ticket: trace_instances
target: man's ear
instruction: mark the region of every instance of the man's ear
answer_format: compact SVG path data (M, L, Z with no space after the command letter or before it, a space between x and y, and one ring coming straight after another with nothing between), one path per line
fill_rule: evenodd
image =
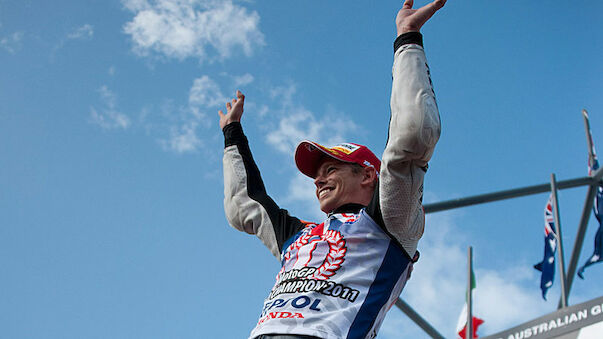
M373 167L368 166L363 168L363 178L362 183L371 184L371 185L375 182L377 178L377 174L375 168Z

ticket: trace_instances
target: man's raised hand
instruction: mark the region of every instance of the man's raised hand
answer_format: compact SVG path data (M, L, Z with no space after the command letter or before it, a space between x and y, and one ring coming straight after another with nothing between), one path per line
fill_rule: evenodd
M227 125L232 122L239 122L243 113L243 109L245 97L238 89L236 93L236 98L233 98L231 102L226 102L226 108L227 112L225 115L222 110L219 111L220 121L219 119L220 128L223 129Z
M439 9L443 7L447 0L436 0L418 9L412 9L414 0L405 0L402 8L398 13L396 19L397 34L398 36L404 33L411 32L418 32L425 22L429 20Z

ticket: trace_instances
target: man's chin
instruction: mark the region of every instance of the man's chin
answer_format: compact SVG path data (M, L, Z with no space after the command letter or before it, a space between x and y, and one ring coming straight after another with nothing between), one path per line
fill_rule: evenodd
M325 203L321 203L320 206L321 211L327 214L331 212L336 208L332 208L329 204Z

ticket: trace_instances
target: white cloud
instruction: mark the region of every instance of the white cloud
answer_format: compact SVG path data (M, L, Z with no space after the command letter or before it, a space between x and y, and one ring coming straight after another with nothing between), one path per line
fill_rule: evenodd
M15 52L21 48L21 42L24 35L23 32L15 32L5 37L0 38L0 47L5 50L12 54L17 53Z
M267 135L267 140L269 144L278 150L286 154L292 154L296 146L301 140L308 139L316 140L319 136L319 132L324 129L325 126L316 120L312 113L300 107L296 112L292 112L280 120L276 129Z
M118 111L116 103L116 95L103 84L98 90L102 103L103 108L100 111L93 107L91 107L90 114L92 122L100 126L104 129L127 129L130 125L130 120L128 116Z
M223 105L227 99L222 92L220 84L206 74L193 80L192 84L188 91L187 101L183 104L178 104L172 99L163 99L153 106L143 107L133 119L121 112L118 107L116 94L103 84L97 91L100 97L100 103L90 109L90 121L104 129L118 129L141 128L146 135L154 139L163 150L179 154L186 153L194 153L200 151L208 142L206 138L215 136L208 133L209 128L217 128L217 111L216 106ZM209 119L207 113L208 109L214 111L216 119ZM113 75L116 69L112 65L108 72ZM218 143L217 140L212 140L208 143Z
M279 106L275 115L279 117L278 124L272 131L267 134L267 142L276 149L286 154L291 154L299 142L306 139L318 142L323 144L330 145L345 141L350 133L354 133L357 129L356 124L342 113L336 112L323 115L318 119L314 113L308 110L300 103L294 101L296 90L294 84L289 86L276 88L272 89L270 94L273 99L277 100Z
M287 107L293 105L293 97L297 91L295 84L290 84L287 86L281 86L275 87L270 90L270 97L273 99L278 99L282 106Z
M353 133L357 128L356 124L342 115L324 115L319 121L313 113L302 107L299 107L288 111L285 116L281 118L276 129L267 134L267 140L269 144L278 150L286 154L292 154L299 142L306 139L318 142L329 146L346 141L350 133Z
M475 306L482 318L490 320L484 329L495 329L489 333L497 332L524 322L529 319L534 319L553 310L542 301L536 271L528 264L517 267L512 267L500 270L479 270L475 272L479 277L479 284L484 287L475 291ZM557 301L553 298L549 298L553 302Z
M207 119L206 110L213 109L224 104L227 99L224 95L218 83L208 76L204 75L194 80L189 92L188 102L188 106L176 110L170 105L163 108L163 117L168 120L169 130L169 135L160 139L159 141L164 150L180 153L188 153L198 151L203 145L202 139L199 133L199 129L203 127L207 129L211 127L211 119Z
M114 108L116 105L116 95L110 90L108 88L105 84L98 89L98 92L103 100L109 107Z
M92 122L100 126L105 129L115 129L119 128L123 129L127 129L130 125L130 121L128 117L118 112L108 110L99 112L92 106L90 112Z
M228 99L222 92L219 86L216 82L206 75L194 80L191 88L189 91L189 106L194 107L202 106L208 108L222 106Z
M203 144L196 133L197 123L194 121L190 121L179 127L173 126L170 131L170 138L167 140L161 140L160 142L165 150L172 151L178 153L188 153L197 151Z
M93 28L90 24L86 24L82 26L77 28L66 36L69 39L87 39L92 38L94 32Z
M239 88L243 86L245 86L253 82L254 81L254 77L251 74L247 73L242 75L234 77L234 86L235 88Z
M213 59L213 53L223 59L242 52L247 56L251 55L255 47L264 45L264 38L259 28L259 13L234 4L229 0L220 1L214 0L121 0L125 7L134 13L133 19L124 25L124 31L131 36L134 45L133 50L141 55L146 56L154 52L169 57L180 59L195 57L201 60Z
M270 110L269 110L268 106L264 105L262 105L257 109L257 113L260 118L262 118L266 116Z
M85 24L76 28L70 32L56 44L53 48L51 52L51 59L55 58L57 52L63 48L71 40L89 40L93 37L94 31L93 26L89 24Z

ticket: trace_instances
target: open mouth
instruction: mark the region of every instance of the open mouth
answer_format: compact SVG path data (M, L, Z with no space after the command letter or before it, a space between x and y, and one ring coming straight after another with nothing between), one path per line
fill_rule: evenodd
M318 192L318 198L320 199L324 197L326 195L331 191L334 189L331 187L323 187L325 188L321 188Z

